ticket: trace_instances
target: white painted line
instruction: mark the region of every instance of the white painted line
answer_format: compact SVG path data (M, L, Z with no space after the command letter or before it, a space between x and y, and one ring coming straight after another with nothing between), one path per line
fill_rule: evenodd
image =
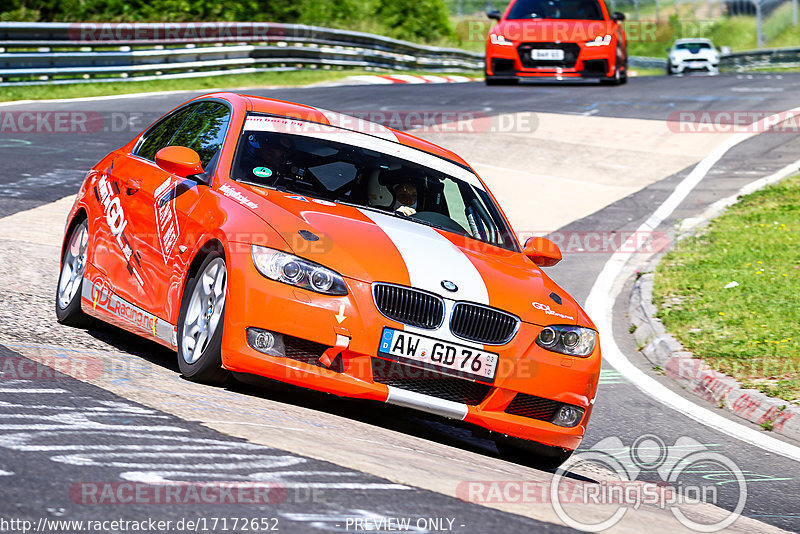
M704 222L709 220L715 217L725 209L733 205L738 201L739 197L748 195L765 187L781 180L792 174L797 173L800 168L800 159L781 169L770 176L764 177L749 183L740 188L738 192L728 197L719 200L710 205L702 214L697 217L684 219L681 223L679 230L682 234L692 230Z
M612 315L614 303L622 287L622 274L633 253L613 254L598 276L586 301L585 308L596 324L600 333L603 358L633 384L647 395L666 406L700 423L746 443L800 462L800 448L728 419L689 400L669 389L630 362L614 340ZM722 142L707 156L680 182L672 193L638 229L634 235L655 230L686 198L722 157L732 148L763 130L763 123L751 129L754 133L736 134ZM762 123L784 115L777 114L758 121ZM634 250L633 244L627 244L619 250ZM799 107L788 110L786 114L800 111Z
M13 476L15 473L3 470L0 470L0 476Z
M62 389L35 389L13 388L0 388L0 393L19 393L34 394L57 393L66 393L69 391Z
M82 102L87 102L144 97L174 95L184 93L202 93L206 92L211 93L226 90L224 89L210 89L208 90L200 89L194 90L186 90L164 91L131 93L116 95L110 95L90 97L67 98L63 99L20 100L5 102L0 102L0 107L38 103L59 103Z

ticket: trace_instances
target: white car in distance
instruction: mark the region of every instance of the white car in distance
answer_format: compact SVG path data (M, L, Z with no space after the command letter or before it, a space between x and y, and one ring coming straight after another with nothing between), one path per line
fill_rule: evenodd
M667 74L671 75L676 74L682 74L691 71L704 71L710 74L717 74L720 60L720 53L710 40L702 38L687 38L676 40L672 47L668 49Z

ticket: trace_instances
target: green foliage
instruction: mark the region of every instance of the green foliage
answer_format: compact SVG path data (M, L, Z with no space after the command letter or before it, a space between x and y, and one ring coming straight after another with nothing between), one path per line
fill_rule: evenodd
M0 0L0 20L19 21L48 21L71 22L85 21L132 22L148 21L165 22L242 21L265 21L309 24L352 29L364 29L404 39L429 42L456 38L450 23L449 13L444 0L241 0L226 2L215 0Z
M435 41L443 38L454 38L454 33L449 22L448 10L443 0L377 0L375 12L378 18L389 30L391 36L402 39L431 41Z

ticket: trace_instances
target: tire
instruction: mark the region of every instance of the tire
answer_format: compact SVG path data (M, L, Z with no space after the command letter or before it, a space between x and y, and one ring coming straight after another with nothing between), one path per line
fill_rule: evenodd
M504 459L542 470L555 470L565 462L571 456L574 451L569 450L558 447L547 446L533 441L510 437L496 439L495 443L499 453Z
M226 265L224 257L218 252L212 252L204 260L195 274L188 280L183 296L179 316L177 336L178 346L178 365L183 376L192 381L217 385L225 383L230 377L230 372L222 368L221 349L223 330L227 280Z
M62 324L75 327L86 328L91 327L94 321L81 310L81 299L84 275L87 257L87 250L89 234L87 221L84 219L73 226L67 239L67 245L62 256L61 269L56 290L55 309L57 321Z
M621 50L618 48L614 70L614 71L611 77L601 80L601 83L607 85L612 85L614 86L621 85L627 82L627 68L625 68L625 73L623 78L622 70L619 65L627 60L623 60L621 56Z
M668 61L667 65L666 70L667 75L671 75L670 76L674 74L672 70L672 66L671 62Z

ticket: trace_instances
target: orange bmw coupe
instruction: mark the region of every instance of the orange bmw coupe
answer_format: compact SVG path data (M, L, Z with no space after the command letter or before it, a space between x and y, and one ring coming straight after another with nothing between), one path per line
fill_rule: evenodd
M176 350L181 372L191 380L220 384L234 372L252 374L337 395L390 403L460 421L496 440L501 453L544 467L559 466L581 442L592 410L600 371L600 347L594 325L575 300L540 270L561 260L559 248L544 238L532 238L521 246L497 202L473 169L456 154L410 135L351 117L313 107L250 96L219 92L195 98L172 110L125 146L108 154L87 174L67 219L55 307L59 322L82 327L97 318Z

